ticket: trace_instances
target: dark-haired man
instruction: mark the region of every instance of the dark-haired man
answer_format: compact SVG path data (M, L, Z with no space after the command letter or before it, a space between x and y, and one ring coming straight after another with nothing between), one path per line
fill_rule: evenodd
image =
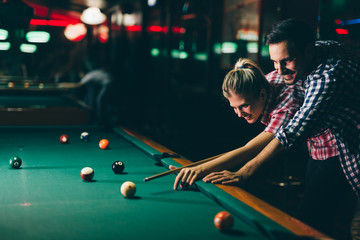
M295 19L288 19L274 25L266 37L266 43L269 47L270 57L279 75L286 84L292 84L300 80L304 81L305 95L304 103L287 126L280 128L275 137L261 153L247 163L237 172L232 175L223 176L218 173L209 174L202 180L219 183L233 179L233 183L244 181L256 172L267 162L280 152L307 141L311 158L308 164L304 196L300 207L299 218L310 225L332 236L338 238L335 219L339 212L349 211L344 216L350 219L356 199L355 195L360 196L360 73L360 62L357 56L352 56L338 43L334 41L316 41L315 32L310 26L303 22ZM343 234L341 239L346 239Z

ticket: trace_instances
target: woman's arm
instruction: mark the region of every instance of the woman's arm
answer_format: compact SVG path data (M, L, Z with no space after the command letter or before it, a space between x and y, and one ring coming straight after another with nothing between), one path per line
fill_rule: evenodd
M236 172L223 171L219 172L214 172L210 174L203 178L203 181L206 182L226 184L238 185L242 183L248 179L263 167L267 163L273 159L275 159L275 156L284 149L280 142L276 139L273 139L258 155L249 161L241 168Z
M174 185L174 190L177 189L179 182L181 182L180 186L182 187L185 183L191 185L198 179L212 172L226 169L230 169L234 167L238 167L256 156L273 138L274 134L267 132L262 132L250 141L244 146L234 150L220 157L213 160L197 166L190 168L185 168L180 171L175 180Z

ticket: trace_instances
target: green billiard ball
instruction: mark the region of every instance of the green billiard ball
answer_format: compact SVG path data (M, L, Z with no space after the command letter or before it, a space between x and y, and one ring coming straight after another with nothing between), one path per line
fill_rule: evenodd
M16 169L20 168L22 163L22 159L20 157L14 156L16 157L12 157L9 162L10 167Z

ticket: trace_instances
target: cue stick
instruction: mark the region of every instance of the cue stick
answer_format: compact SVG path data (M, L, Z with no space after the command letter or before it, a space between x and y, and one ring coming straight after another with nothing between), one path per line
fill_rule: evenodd
M144 181L145 182L158 178L164 176L174 173L178 172L184 168L191 167L207 162L219 157L223 155L225 153L221 154L208 158L186 165L183 166L175 169L171 170L155 175L148 177L145 178Z

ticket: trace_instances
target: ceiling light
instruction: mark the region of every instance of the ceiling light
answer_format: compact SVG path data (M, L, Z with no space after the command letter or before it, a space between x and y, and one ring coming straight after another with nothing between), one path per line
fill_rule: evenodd
M106 18L105 14L101 13L100 9L95 7L91 7L84 10L80 18L82 22L83 22L90 25L97 25L103 23L106 19Z
M3 50L4 51L9 49L11 45L9 42L0 42L0 50Z
M0 29L0 40L4 40L7 39L8 35L8 31L4 29Z
M33 53L37 50L37 46L33 44L21 44L20 47L21 52L28 53Z
M70 24L65 28L64 33L65 37L71 41L80 41L86 36L87 30L86 26L82 23L78 23L76 24Z
M47 43L50 39L50 34L48 32L42 31L31 31L27 33L26 34L26 39L28 42L35 43Z

